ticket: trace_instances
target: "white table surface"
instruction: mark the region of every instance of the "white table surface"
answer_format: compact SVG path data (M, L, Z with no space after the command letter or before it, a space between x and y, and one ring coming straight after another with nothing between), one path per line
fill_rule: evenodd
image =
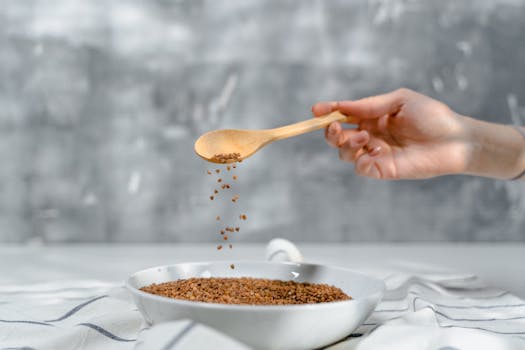
M263 260L265 244L234 244L234 249L217 251L212 243L204 244L168 244L154 245L88 244L41 246L0 245L0 284L27 284L39 282L75 279L97 279L107 281L122 281L133 272L148 267L187 261L226 260ZM525 243L420 243L416 244L398 243L383 244L369 243L313 244L297 244L304 255L306 261L342 266L366 272L384 268L423 271L436 269L475 274L489 285L505 289L525 299Z

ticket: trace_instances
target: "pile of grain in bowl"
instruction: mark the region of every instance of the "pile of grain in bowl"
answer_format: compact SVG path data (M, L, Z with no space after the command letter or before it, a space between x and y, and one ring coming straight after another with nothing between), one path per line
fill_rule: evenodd
M171 298L212 303L229 304L260 305L314 304L348 300L352 299L340 289L331 285L302 282L276 280L244 277L236 278L215 278L191 278L150 285L139 289L145 292Z

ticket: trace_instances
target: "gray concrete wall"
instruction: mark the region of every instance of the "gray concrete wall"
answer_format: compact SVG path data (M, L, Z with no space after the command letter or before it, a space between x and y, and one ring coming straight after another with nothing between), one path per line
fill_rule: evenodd
M205 171L211 167L193 154L193 142L201 133L216 128L267 128L309 118L311 104L319 100L357 98L406 86L440 99L461 113L490 121L520 124L525 123L525 0L441 1L244 1L137 1L43 1L5 0L0 9L0 241L30 243L47 242L216 241L216 214L230 219L242 211L250 216L236 239L240 241L264 241L279 235L296 241L525 240L525 185L458 175L423 181L380 182L354 176L351 165L339 162L335 151L325 146L321 131L272 145L241 165L236 191L241 197L237 206L218 200L210 203L208 196L215 185Z

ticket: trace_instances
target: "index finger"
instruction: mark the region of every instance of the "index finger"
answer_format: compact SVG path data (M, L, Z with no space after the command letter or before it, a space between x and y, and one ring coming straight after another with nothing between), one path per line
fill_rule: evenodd
M315 118L316 117L321 117L326 116L333 112L338 110L341 111L339 107L339 102L333 101L331 102L319 102L312 106L312 112ZM359 119L353 116L351 116L347 114L343 112L343 114L345 114L349 117L344 121L346 123L357 124L359 123Z
M408 90L404 89L399 89L392 92L385 94L373 96L354 101L341 101L336 104L339 111L346 115L351 115L361 119L372 119L379 118L385 115L397 113L405 101Z
M337 110L338 106L338 102L332 101L321 101L323 102L319 102L312 106L312 112L315 117L318 117L323 116Z

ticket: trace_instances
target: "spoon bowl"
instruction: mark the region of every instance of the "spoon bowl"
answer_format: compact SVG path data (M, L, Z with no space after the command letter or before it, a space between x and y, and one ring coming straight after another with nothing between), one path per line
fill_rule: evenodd
M216 163L232 163L236 161L244 159L252 155L261 148L273 140L270 130L254 130L232 129L223 129L221 130L213 130L202 135L195 143L195 151L199 156L208 161ZM231 154L238 153L241 155L239 159L233 159L219 160L217 155L222 154Z
M214 130L201 135L195 143L195 151L199 156L208 161L216 163L229 163L245 159L253 154L266 145L272 142L306 133L323 128L336 121L349 122L353 118L342 114L338 110L324 116L273 129L253 130L231 129ZM234 154L241 154L238 158L226 160L217 155Z

